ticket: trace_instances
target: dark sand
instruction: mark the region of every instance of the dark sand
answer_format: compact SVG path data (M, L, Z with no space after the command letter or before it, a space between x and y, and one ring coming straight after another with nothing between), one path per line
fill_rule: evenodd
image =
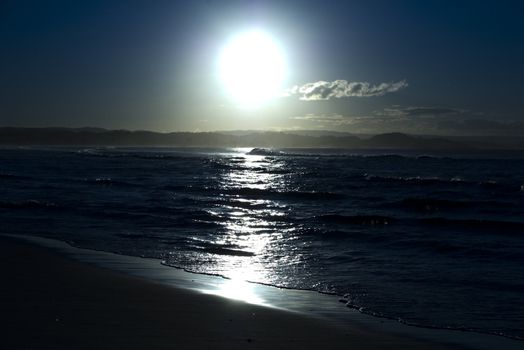
M0 285L1 349L359 349L445 349L442 345L421 343L408 339L363 331L348 325L343 328L334 328L321 320L294 313L258 306L162 285L73 261L50 250L10 238L0 238L0 267L3 281Z

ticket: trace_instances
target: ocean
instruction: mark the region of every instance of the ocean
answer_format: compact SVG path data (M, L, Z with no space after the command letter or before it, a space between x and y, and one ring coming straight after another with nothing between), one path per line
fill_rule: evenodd
M350 307L368 314L418 326L466 330L524 339L524 154L515 152L424 153L401 151L314 149L273 150L259 149L109 148L38 148L0 149L0 233L37 236L58 239L79 247L159 259L163 264L191 271L289 288L310 290L339 295L341 308Z

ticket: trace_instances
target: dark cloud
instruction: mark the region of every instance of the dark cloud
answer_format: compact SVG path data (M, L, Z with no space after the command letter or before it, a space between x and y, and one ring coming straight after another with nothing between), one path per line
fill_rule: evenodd
M289 96L298 95L301 100L328 100L332 98L357 97L366 97L381 96L391 92L395 92L408 86L408 83L404 80L396 82L386 83L382 83L378 85L373 85L367 82L349 82L345 80L336 80L331 82L325 81L321 81L305 84L301 86L296 86L286 91L286 95Z

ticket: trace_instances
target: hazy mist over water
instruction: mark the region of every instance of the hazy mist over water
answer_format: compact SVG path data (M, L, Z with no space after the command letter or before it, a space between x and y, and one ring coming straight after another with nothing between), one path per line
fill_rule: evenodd
M293 288L308 289L344 295L349 305L367 313L395 318L411 324L466 329L524 338L524 312L521 303L524 292L522 251L524 247L524 159L515 153L465 154L419 154L412 152L321 150L89 148L0 149L0 219L4 233L37 235L61 239L78 246L162 259L165 264L200 272Z

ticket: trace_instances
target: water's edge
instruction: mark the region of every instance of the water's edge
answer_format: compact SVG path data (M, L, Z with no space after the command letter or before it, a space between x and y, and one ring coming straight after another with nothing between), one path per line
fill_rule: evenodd
M76 247L66 242L47 238L25 235L0 234L2 236L23 240L51 250L77 261L177 288L188 289L198 293L212 294L245 302L321 318L326 322L338 327L350 324L354 327L434 343L446 344L473 349L486 350L496 348L500 350L522 349L522 341L490 334L486 334L465 330L457 330L423 327L401 323L396 320L382 318L362 313L354 309L341 307L338 296L307 290L300 290L242 281L237 281L215 275L196 273L163 264L160 259L136 257L103 251Z

